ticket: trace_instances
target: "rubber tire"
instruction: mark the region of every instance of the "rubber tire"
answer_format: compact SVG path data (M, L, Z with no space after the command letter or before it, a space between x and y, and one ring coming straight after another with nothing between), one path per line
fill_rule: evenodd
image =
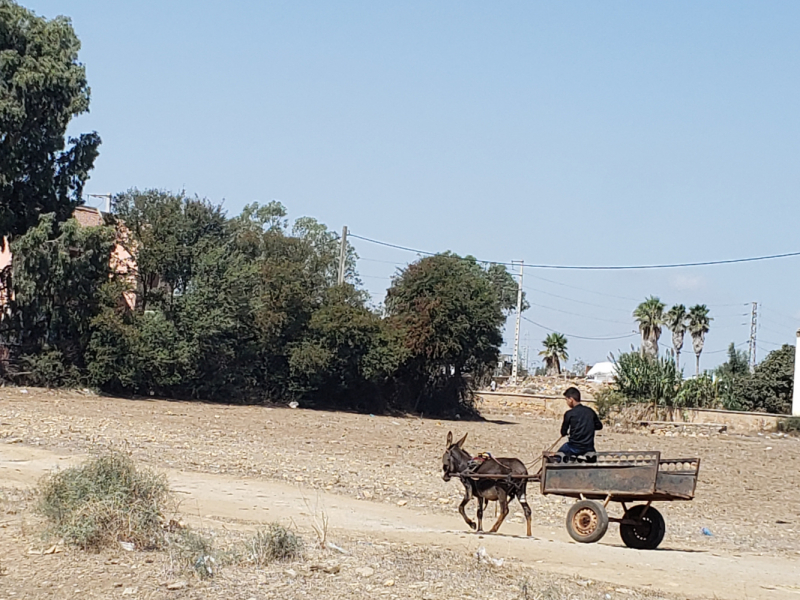
M582 500L574 504L569 510L566 521L566 527L569 534L575 541L582 543L592 543L601 539L607 531L609 522L607 513L603 505L595 501L589 500ZM593 531L585 534L575 529L573 521L578 513L583 511L588 511L594 514L597 521L596 526Z
M620 535L625 545L631 548L646 550L656 549L663 540L666 529L664 518L659 511L652 506L637 505L628 509L622 519L643 520L641 524L635 525L620 523Z

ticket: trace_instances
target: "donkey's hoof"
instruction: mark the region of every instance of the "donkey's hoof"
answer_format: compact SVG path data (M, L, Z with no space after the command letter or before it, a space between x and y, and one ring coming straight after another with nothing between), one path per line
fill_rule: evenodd
M477 530L477 525L473 522L469 522L468 524L471 529L473 530Z

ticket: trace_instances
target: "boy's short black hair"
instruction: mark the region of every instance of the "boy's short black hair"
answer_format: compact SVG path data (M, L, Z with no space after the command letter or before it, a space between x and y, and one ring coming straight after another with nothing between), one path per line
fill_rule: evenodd
M564 397L572 399L578 402L582 401L581 400L581 395L578 389L574 387L571 387L564 391Z

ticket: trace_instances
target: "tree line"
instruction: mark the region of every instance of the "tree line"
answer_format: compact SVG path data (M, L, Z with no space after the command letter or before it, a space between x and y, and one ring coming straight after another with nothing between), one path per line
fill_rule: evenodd
M235 402L290 401L375 411L391 408L430 413L471 411L473 389L487 381L498 361L505 318L514 307L516 283L503 266L483 267L473 258L446 253L420 259L397 272L387 293L382 312L368 306L368 297L357 285L354 250L348 247L346 264L348 284L337 285L340 237L312 218L299 218L290 224L285 207L277 202L249 205L232 218L207 200L162 191L134 189L114 196L112 224L85 228L71 218L60 223L52 212L42 216L36 226L11 241L13 260L5 278L10 297L1 322L4 345L13 351L18 377L36 385L88 385L107 392ZM134 258L125 270L115 266L114 255L120 249ZM14 369L6 369L6 377L15 377Z
M683 304L676 304L664 313L666 306L658 297L650 296L634 310L633 315L639 327L641 335L641 352L653 358L658 357L658 344L662 331L662 327L666 327L672 332L673 349L677 368L680 372L680 357L684 342L685 333L689 332L692 338L692 343L696 358L696 375L700 376L700 358L704 345L705 337L709 330L712 319L709 315L709 308L704 304L699 304L691 307L687 310Z
M83 202L83 190L99 152L101 138L95 131L67 138L69 121L89 110L90 93L85 68L78 60L80 43L68 18L45 19L9 0L0 0L0 240L11 247L13 262L2 272L0 342L2 376L15 382L45 385L89 385L108 392L241 402L296 401L374 411L390 407L421 412L462 412L472 410L472 392L497 365L505 320L514 307L516 283L503 266L483 267L472 258L446 253L421 259L396 273L381 310L374 309L359 285L353 249L348 247L346 285L336 285L340 237L312 218L287 219L287 209L279 203L251 204L232 217L208 200L163 190L133 189L113 197L113 216L100 226L82 227L71 215ZM121 250L134 259L126 264L120 257Z

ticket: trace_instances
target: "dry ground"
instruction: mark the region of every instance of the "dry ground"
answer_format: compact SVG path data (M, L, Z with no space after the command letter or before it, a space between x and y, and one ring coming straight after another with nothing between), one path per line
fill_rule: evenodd
M771 436L670 437L604 431L598 438L599 449L658 450L669 457L703 457L696 501L662 506L668 528L662 551L648 554L621 548L614 525L601 543L588 547L568 543L563 523L568 505L561 499L529 493L539 547L522 547L535 542L506 537L524 533L521 515L516 515L500 529L504 535L483 538L470 534L433 535L439 522L442 531L466 527L453 517L460 493L458 482L442 482L440 461L447 430L469 434L467 449L532 460L558 436L558 423L518 408L485 406L486 422L453 422L260 407L240 407L155 400L121 400L74 393L5 389L0 392L0 461L15 452L20 466L0 468L0 485L6 489L0 526L0 598L308 598L337 597L438 598L615 598L649 596L648 583L663 596L672 584L679 595L709 595L669 568L689 569L679 560L717 560L733 575L762 556L777 564L800 565L800 439ZM213 531L224 547L272 516L287 520L292 514L310 544L304 562L258 569L244 565L227 567L211 581L187 580L188 588L169 592L164 584L182 580L165 555L118 552L90 555L69 550L52 554L27 554L44 549L25 496L11 488L31 484L37 455L47 465L109 445L126 448L138 461L167 471L179 491L182 481L192 502L217 485L224 490L244 481L264 488L239 506L232 501L246 497L247 491L229 491L230 502L217 501L209 515L183 505L198 526ZM331 524L331 535L349 554L317 550L306 523L314 511L295 506L260 508L279 487L276 479L313 497L315 489L341 501L354 517ZM722 591L718 597L791 597L799 588L763 580L738 594ZM472 554L480 544L507 561L500 567L479 562ZM573 568L558 553L586 554L585 565ZM665 563L666 572L647 573L647 555ZM396 526L364 526L372 513ZM610 558L619 563L613 571L597 565ZM398 532L402 522L413 523L416 528ZM359 575L355 569L372 568L371 576Z

